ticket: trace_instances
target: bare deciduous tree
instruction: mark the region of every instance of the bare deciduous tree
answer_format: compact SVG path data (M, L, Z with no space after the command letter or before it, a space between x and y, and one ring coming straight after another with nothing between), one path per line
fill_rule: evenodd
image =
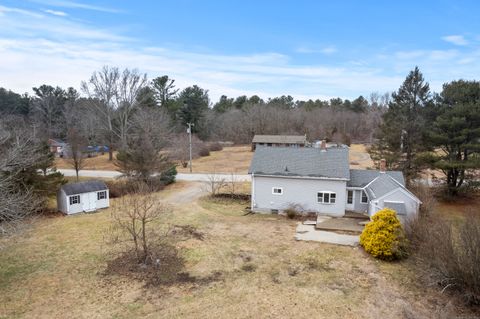
M40 207L41 200L35 195L31 187L21 182L20 176L24 169L33 166L41 159L35 151L33 136L28 132L17 127L14 131L6 129L2 122L0 124L0 234L7 233L15 228L17 222L28 216L34 212Z
M120 144L123 148L127 142L127 137L132 124L131 119L135 110L141 103L139 100L142 91L147 84L146 74L141 74L136 70L125 69L122 73L117 67L111 67L105 66L99 71L94 72L88 82L82 82L82 89L90 98L91 105L96 109L101 118L102 126L109 144L110 154L109 159L113 160L112 150L116 139L120 139Z
M67 135L67 140L69 148L67 156L68 157L68 161L75 171L76 173L76 178L79 182L79 171L84 168L86 154L87 142L86 138L81 135L75 128L69 128Z
M151 250L152 246L156 244L155 242L158 238L159 232L158 226L153 226L154 223L159 221L161 217L169 212L169 208L158 200L154 193L150 193L146 186L139 184L138 191L134 194L121 197L112 207L112 215L113 223L112 234L114 234L114 243L121 243L126 244L127 251L133 251L139 263L150 264L157 261L157 257L153 258Z

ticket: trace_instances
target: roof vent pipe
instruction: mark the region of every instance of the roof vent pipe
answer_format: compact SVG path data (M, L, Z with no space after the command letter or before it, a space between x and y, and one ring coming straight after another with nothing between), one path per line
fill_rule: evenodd
M381 159L380 162L380 171L381 173L385 173L386 171L386 159Z
M321 141L321 145L320 147L322 152L328 151L327 150L326 141L325 139Z

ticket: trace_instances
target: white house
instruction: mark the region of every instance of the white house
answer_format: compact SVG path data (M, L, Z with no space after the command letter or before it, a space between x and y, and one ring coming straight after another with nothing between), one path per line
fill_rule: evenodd
M90 212L99 209L109 207L109 189L103 181L85 181L87 182L73 183L63 185L57 193L57 202L58 210L66 214L73 214L81 212Z
M351 211L373 215L379 210L385 207L389 207L396 210L401 219L405 219L412 215L417 214L421 203L419 199L405 188L404 178L401 172L394 171L356 170L349 170L349 148L345 146L336 146L327 148L324 142L320 148L258 147L254 154L249 171L252 178L252 185L251 210L257 212L279 212L293 205L305 212L315 212L336 217L343 217L346 211Z

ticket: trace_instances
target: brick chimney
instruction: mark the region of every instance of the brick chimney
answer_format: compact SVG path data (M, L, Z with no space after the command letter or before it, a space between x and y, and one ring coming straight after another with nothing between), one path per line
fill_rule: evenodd
M322 152L325 152L327 150L326 141L327 140L323 140L322 139L320 148Z
M381 173L385 173L386 171L386 161L385 159L381 159L380 162L380 171Z

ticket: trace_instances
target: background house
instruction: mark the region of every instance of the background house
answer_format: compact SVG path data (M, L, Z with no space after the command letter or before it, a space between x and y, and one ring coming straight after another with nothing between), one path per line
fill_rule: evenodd
M63 141L59 139L53 139L49 138L47 143L48 143L50 150L56 157L62 157L65 150L67 144Z
M274 146L295 147L303 147L307 145L307 140L305 135L255 135L252 141L251 151L254 151L257 146Z
M109 207L109 189L103 181L85 181L87 182L73 183L63 185L57 193L57 204L58 210L66 214L73 214L81 212L90 212L99 209Z
M350 211L367 214L371 216L384 207L395 209L402 220L417 213L421 203L418 198L405 188L402 172L384 171L385 162L380 170L349 170L349 147L341 146L327 148L325 142L321 148L258 147L253 157L249 171L252 177L252 193L251 206L253 211L260 212L275 212L284 210L292 206L299 210L338 217L344 216L346 211Z

